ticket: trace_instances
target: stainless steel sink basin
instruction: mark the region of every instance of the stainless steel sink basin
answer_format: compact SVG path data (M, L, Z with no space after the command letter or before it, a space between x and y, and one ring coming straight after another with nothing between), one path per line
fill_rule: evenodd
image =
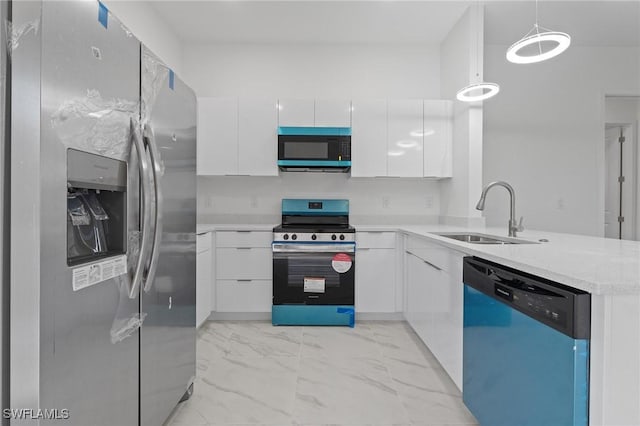
M435 233L437 235L449 238L468 243L477 244L537 244L537 242L530 241L512 238L494 236L490 235L475 233L460 233L447 232L443 233Z

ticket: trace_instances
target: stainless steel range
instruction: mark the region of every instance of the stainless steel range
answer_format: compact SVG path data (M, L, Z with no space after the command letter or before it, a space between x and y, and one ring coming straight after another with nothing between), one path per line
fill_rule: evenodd
M354 325L355 276L355 229L349 225L349 200L336 200L282 199L282 224L274 228L273 255L273 297L272 320L274 325Z

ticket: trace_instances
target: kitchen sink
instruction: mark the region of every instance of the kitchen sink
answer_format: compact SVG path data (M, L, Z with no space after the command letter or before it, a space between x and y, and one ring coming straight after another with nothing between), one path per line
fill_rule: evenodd
M501 237L476 233L448 233L438 233L434 234L437 235L449 238L468 243L477 244L537 244L537 242L505 237Z

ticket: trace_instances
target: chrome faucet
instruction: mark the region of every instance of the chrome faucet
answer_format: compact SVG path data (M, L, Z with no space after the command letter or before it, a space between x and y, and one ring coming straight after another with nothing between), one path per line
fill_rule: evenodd
M521 216L519 224L516 224L515 217L515 193L513 187L506 182L502 181L495 181L488 184L483 190L481 194L480 199L477 204L476 207L477 210L484 210L485 201L487 193L489 189L495 186L501 186L505 188L509 193L510 197L510 214L509 225L508 227L509 231L508 235L511 237L517 237L516 233L525 230L522 223L523 219Z

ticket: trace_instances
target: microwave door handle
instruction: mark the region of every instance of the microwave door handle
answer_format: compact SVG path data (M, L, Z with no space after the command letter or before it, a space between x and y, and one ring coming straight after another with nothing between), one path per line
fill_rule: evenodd
M139 172L141 183L141 193L142 197L141 212L141 218L140 247L138 257L129 289L129 297L134 300L137 297L142 279L147 258L147 236L151 213L150 208L151 198L150 193L151 189L148 177L150 167L143 143L138 133L138 129L132 117L130 120L130 136L137 153L138 159Z
M157 268L159 254L162 236L162 231L163 219L162 215L163 207L163 198L160 180L162 173L162 168L160 155L157 146L153 129L149 124L145 124L143 132L143 137L145 145L149 147L149 152L152 166L150 172L153 178L153 187L155 198L154 219L153 217L154 227L153 243L151 250L149 265L144 281L144 291L147 292L151 289Z

